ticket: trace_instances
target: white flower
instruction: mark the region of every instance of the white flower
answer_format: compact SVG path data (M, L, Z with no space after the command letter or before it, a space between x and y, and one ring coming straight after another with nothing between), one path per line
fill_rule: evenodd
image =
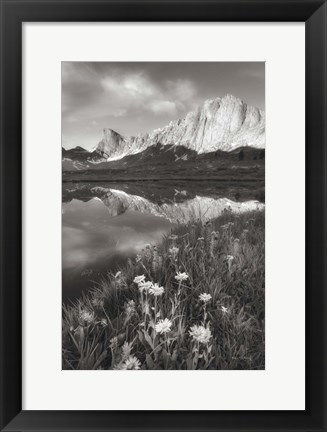
M195 340L201 343L206 344L207 344L212 336L211 333L210 329L200 325L195 325L191 327L189 333L192 337Z
M164 320L160 320L155 326L155 330L159 333L161 334L169 332L171 329L172 323L169 319L165 318Z
M148 282L142 282L138 284L139 290L142 294L143 291L149 291L149 290L153 285L151 281L146 281Z
M139 275L141 276L137 276L134 278L134 282L137 284L139 284L145 281L145 276L143 275Z
M206 293L203 293L199 295L199 299L205 303L206 303L212 299L212 296L210 294Z
M94 321L95 317L94 312L92 312L85 310L81 310L79 314L79 319L82 324L90 324Z
M204 239L204 237L200 237L196 240L201 241L205 240Z
M154 283L150 289L149 288L149 293L153 294L155 296L161 296L164 292L164 288L163 286L159 286L156 282L155 285Z
M130 356L132 349L132 343L125 341L122 347L122 355L124 359L126 359Z
M183 273L179 272L178 271L175 277L175 279L179 282L180 282L184 281L188 279L188 275L184 272Z
M118 271L115 275L115 279L116 278L120 277L122 273L120 272L122 271Z
M228 313L228 308L227 308L223 306L221 306L221 309L223 313Z
M139 360L134 356L129 356L125 361L121 368L123 370L139 370L141 366L141 364Z
M106 327L108 324L107 320L103 318L104 319L101 319L100 323L102 327Z
M171 247L173 248L169 248L169 252L174 256L178 254L179 250L179 248L175 247Z

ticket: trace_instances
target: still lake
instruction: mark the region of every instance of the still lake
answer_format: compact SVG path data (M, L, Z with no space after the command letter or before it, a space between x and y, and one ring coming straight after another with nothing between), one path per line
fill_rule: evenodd
M134 256L148 245L159 243L164 234L168 233L175 224L197 219L207 220L218 216L227 208L238 212L261 209L264 205L257 200L257 189L251 185L223 187L213 183L193 183L187 182L180 184L169 182L159 182L155 184L147 182L136 182L134 183L63 183L62 216L62 298L65 303L75 299L85 292L109 271L117 271L129 258Z

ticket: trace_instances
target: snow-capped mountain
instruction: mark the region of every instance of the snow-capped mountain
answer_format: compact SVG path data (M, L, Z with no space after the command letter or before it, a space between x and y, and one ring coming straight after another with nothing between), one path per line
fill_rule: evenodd
M109 128L103 129L103 137L94 150L110 161L120 159L125 156L142 152L147 148L158 143L165 145L170 144L183 146L200 154L219 150L230 151L239 147L249 146L259 148L265 148L265 115L262 110L248 105L241 100L231 95L227 95L224 97L206 101L194 111L188 113L185 118L174 121L163 127L146 134L141 134L135 137L125 137Z

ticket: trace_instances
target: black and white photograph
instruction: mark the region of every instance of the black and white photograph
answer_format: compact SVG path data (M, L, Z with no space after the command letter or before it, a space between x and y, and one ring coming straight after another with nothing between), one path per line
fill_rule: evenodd
M265 62L72 62L61 62L62 154L62 370L265 370Z

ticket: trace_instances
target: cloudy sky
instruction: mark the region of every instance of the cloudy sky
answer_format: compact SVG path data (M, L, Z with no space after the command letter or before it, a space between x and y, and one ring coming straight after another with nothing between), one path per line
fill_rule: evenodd
M203 63L188 62L172 63L168 62L148 63L62 62L62 144L67 150L78 145L88 149L94 147L101 139L102 129L106 127L113 129L123 135L137 135L138 133L149 132L156 128L164 126L172 120L184 117L187 112L191 111L207 99L222 97L228 93L240 98L248 104L264 109L265 101L265 74L264 63L247 62L243 63L215 62Z

